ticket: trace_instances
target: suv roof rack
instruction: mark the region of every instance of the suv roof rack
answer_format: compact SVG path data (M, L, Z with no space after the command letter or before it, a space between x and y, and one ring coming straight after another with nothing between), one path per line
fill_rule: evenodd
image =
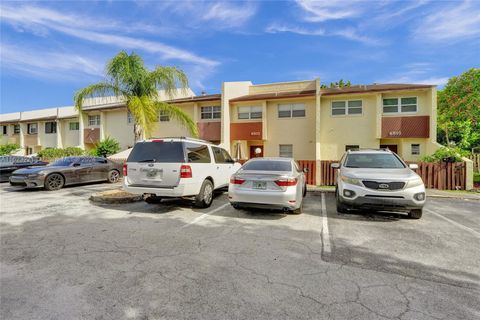
M201 139L189 137L181 136L171 136L167 137L152 137L145 140L160 139L177 139L188 140L213 144L211 141L209 141Z

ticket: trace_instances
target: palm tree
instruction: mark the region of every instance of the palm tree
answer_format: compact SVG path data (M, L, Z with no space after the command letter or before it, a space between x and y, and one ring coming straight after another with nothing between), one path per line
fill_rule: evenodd
M109 61L106 67L106 80L86 87L77 91L74 96L75 108L81 113L85 99L94 97L115 96L125 102L128 109L134 120L134 132L135 142L141 139L144 132L149 138L160 113L167 115L171 118L177 120L186 127L193 136L198 136L198 129L191 117L181 109L174 105L159 99L158 90L164 90L168 98L172 99L178 87L184 91L188 86L188 79L183 71L175 67L168 67L158 66L152 71L148 70L140 56L132 51L130 55L122 51Z

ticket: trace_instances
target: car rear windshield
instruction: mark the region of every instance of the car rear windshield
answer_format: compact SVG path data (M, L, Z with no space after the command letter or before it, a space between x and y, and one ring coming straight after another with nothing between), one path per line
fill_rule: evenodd
M242 168L244 170L248 170L269 171L285 171L287 172L292 170L291 163L292 162L286 161L250 161L245 164Z
M392 154L380 154L382 153L374 154L367 154L364 153L360 154L349 154L346 159L345 163L345 167L352 168L373 168L396 169L405 168L405 166L399 158Z
M130 154L126 162L149 162L172 163L180 163L185 162L184 152L182 142L175 142L164 141L160 142L140 142L135 145Z

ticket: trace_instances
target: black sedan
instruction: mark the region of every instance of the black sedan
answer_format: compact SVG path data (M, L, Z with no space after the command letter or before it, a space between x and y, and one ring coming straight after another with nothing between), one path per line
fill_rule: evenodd
M39 188L43 187L47 190L57 190L66 185L78 184L82 183L107 181L111 183L114 183L120 180L122 169L122 165L107 159L99 157L89 157L83 156L81 157L66 157L58 160L44 167L21 169L13 172L10 178L10 184L13 186L18 186L30 188Z
M13 171L20 169L35 166L44 166L48 164L48 162L41 161L38 159L33 157L19 156L0 156L0 182L8 182L11 175Z

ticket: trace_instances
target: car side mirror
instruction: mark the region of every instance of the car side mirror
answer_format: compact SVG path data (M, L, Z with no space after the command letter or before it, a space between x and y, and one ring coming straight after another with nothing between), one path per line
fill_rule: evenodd
M306 167L304 167L303 170L304 173L308 173L309 171L310 170Z
M79 167L80 165L80 163L73 163L73 167Z
M410 164L409 163L409 168L413 170L418 169L419 168L418 164L412 164L414 163Z
M332 168L336 169L340 168L340 164L338 163L332 163L331 166Z

